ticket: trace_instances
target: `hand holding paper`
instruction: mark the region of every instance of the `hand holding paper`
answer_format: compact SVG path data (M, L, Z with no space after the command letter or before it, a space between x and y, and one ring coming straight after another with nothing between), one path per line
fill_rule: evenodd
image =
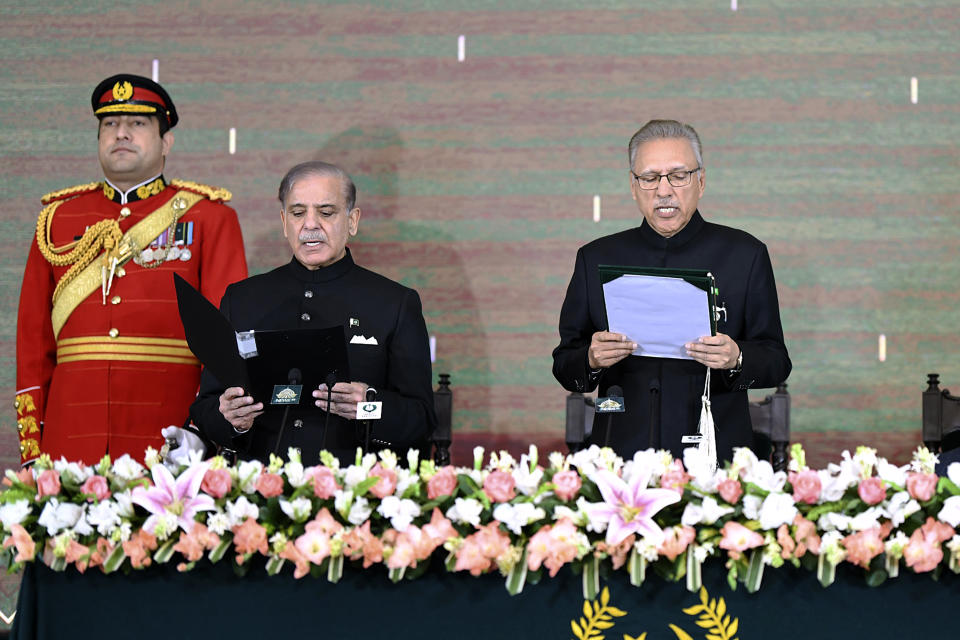
M735 367L740 353L739 345L726 334L719 333L715 336L703 336L696 342L686 344L687 353L695 360L713 369L731 369Z
M715 288L712 275L705 271L675 269L599 266L609 331L626 336L635 346L632 355L652 357L701 360L695 355L705 351L704 356L714 362L725 353L729 358L730 350L728 344L708 342L706 349L691 350L689 345L702 343L716 332L713 315ZM722 347L716 351L711 347Z
M601 331L593 334L588 352L588 364L592 369L607 368L628 356L637 348L637 344L629 340L625 335L611 332Z

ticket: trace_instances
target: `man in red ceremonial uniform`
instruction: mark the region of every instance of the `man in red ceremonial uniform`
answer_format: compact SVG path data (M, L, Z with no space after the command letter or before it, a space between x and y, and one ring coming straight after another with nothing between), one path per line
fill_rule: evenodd
M171 130L179 121L173 102L163 87L147 78L123 74L103 80L92 93L92 107L99 120L98 153L105 180L46 194L25 269L18 312L16 409L22 461L26 463L43 453L92 464L108 452L115 458L125 453L142 460L146 446L161 447L163 426L183 424L198 387L200 366L187 346L178 313L173 276L177 272L217 305L227 285L247 277L243 240L235 211L222 203L231 199L228 190L163 177L164 161L175 139Z

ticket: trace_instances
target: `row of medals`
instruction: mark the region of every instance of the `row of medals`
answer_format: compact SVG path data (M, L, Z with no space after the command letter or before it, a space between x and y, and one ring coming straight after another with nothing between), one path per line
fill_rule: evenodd
M191 250L187 247L182 247L175 245L170 247L165 246L154 248L149 247L143 250L140 254L134 258L134 262L141 266L146 266L151 263L160 263L166 261L173 261L178 259L185 262L190 260L192 256Z

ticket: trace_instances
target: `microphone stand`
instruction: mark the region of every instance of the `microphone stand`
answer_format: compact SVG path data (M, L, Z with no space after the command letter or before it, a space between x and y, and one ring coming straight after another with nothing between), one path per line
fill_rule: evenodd
M659 435L660 425L660 400L659 396L660 392L660 381L656 379L650 381L650 419L648 444L651 449L655 448L655 429L658 436Z
M363 421L363 450L364 454L369 452L371 433L371 421L368 419ZM365 396L365 402L371 402L375 401L377 394L377 390L372 387L368 387Z
M336 383L336 376L334 372L332 372L327 375L325 382L327 389L327 409L324 421L323 434L321 442L321 451L326 449L327 436L331 411L332 388Z
M277 439L274 448L274 454L279 455L278 452L288 418L291 405L286 405L283 414ZM297 368L292 368L288 374L288 384L294 385L299 384L302 378L301 371Z
M607 414L605 434L603 446L608 448L609 444L609 441L612 428L613 414L612 412ZM618 397L623 398L623 390L619 385L615 385L607 389L607 397Z

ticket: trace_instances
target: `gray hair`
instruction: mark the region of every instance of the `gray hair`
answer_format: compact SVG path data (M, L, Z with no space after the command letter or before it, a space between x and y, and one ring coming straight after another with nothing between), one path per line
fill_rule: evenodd
M356 201L356 187L350 176L340 167L330 163L319 161L307 161L299 164L291 168L282 179L279 189L278 196L281 206L285 208L286 200L295 183L301 179L310 176L331 177L338 178L343 186L345 199L348 213L354 209Z
M702 146L699 136L692 126L673 120L650 120L631 137L628 147L628 154L631 170L633 170L638 147L648 141L660 139L685 139L690 142L699 167L704 167L702 156Z

